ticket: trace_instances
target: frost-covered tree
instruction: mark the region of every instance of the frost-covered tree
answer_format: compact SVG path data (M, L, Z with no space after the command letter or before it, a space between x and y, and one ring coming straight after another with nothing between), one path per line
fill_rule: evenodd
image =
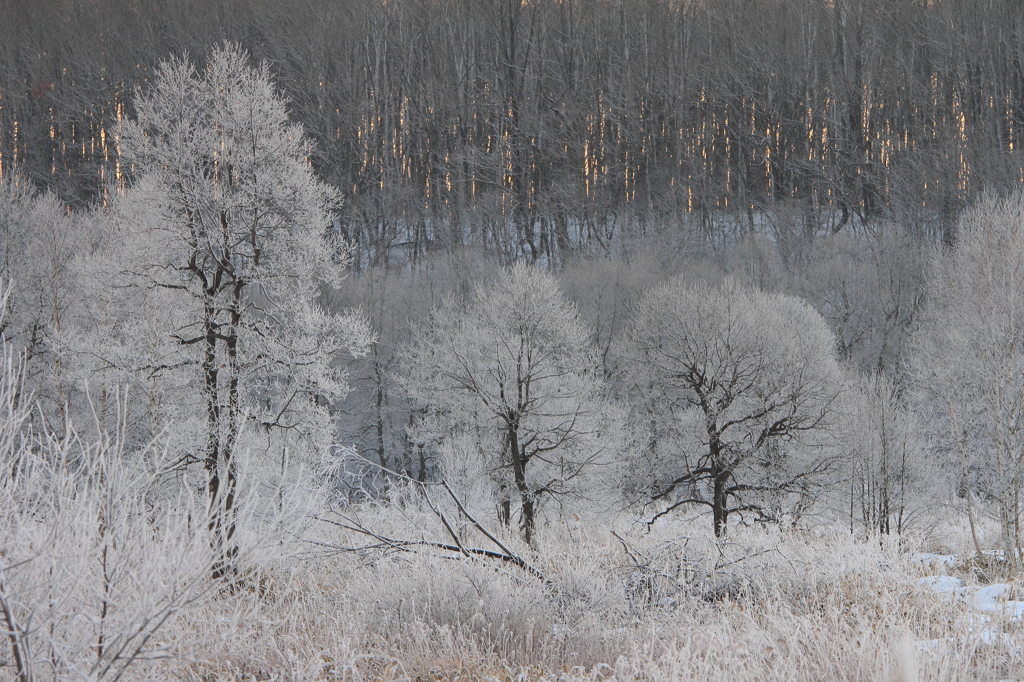
M967 499L972 529L974 525L972 503L976 494L996 503L1002 528L1002 541L1008 562L1015 566L1020 550L1020 496L1024 475L1024 192L1019 191L1001 201L989 195L961 217L955 247L934 256L928 280L928 302L914 340L911 364L917 385L923 421L937 449L946 453L952 470L960 474L960 493Z
M671 502L659 515L688 504L707 506L713 513L715 535L724 534L730 514L746 511L767 513L769 496L787 492L802 493L828 465L827 451L820 450L835 419L843 377L835 357L835 340L822 317L803 301L792 297L743 288L729 280L720 288L701 282L691 285L678 278L650 291L635 307L631 324L619 349L627 381L643 419L650 427L645 452L653 480L645 482L653 499Z
M914 416L902 398L901 389L890 376L880 373L863 376L848 396L848 416L844 441L851 449L851 470L849 507L851 531L858 520L867 532L902 533L911 516L921 508L927 468L922 466Z
M339 351L361 351L371 339L367 326L358 316L326 314L316 302L322 286L336 286L342 278L349 250L342 241L330 238L331 212L339 203L336 194L314 175L308 161L310 146L299 125L289 122L284 98L275 91L267 64L251 67L247 53L229 43L213 51L205 69L199 71L186 59L170 59L157 68L152 88L135 96L136 119L121 124L116 131L124 167L133 171L136 181L110 214L108 268L118 272L107 281L110 294L135 310L113 310L105 325L114 339L97 338L92 352L99 366L133 374L139 382L157 382L156 392L193 425L191 442L182 443L184 457L205 467L213 530L224 551L224 569L230 568L236 488L236 452L245 436L252 447L258 439L283 438L288 447L316 452L328 448L333 436L328 406L346 394L345 375L336 362Z
M807 263L796 276L790 291L808 300L826 319L837 336L839 357L864 371L877 372L895 370L924 295L923 283L928 255L925 241L895 227L888 225L861 235L838 234L819 239L815 244Z
M389 484L387 470L402 471L424 482L436 464L433 450L409 438L408 427L415 425L423 406L410 404L396 378L399 352L408 343L414 321L421 321L450 294L459 291L468 295L472 288L470 282L482 279L481 271L489 266L478 254L467 252L458 258L449 257L424 259L411 269L367 269L358 276L347 279L344 286L326 297L328 309L343 310L356 307L368 317L378 337L367 357L351 362L349 368L349 380L353 387L340 411L339 428L364 458L380 466L359 467L355 469L378 481L386 488ZM361 474L359 487L364 489L370 480Z
M493 282L478 287L463 305L453 298L433 312L401 355L400 378L408 394L430 412L438 438L454 442L472 442L480 457L480 470L491 480L497 500L499 519L508 524L516 501L525 539L532 542L539 506L544 499L595 494L613 479L621 419L609 401L590 331L550 275L521 264L499 274ZM466 462L459 461L459 470L467 470Z
M25 388L40 400L45 413L57 422L63 421L61 412L68 397L68 379L65 366L66 358L63 335L80 297L74 262L77 251L84 240L80 226L52 194L36 194L25 179L10 175L0 182L0 278L10 283L7 313L0 329L8 341L25 352Z

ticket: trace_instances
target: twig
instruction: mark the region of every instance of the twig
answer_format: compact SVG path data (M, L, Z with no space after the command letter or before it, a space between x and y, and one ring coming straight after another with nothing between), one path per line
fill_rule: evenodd
M7 596L6 588L3 578L3 571L0 567L0 609L2 609L18 674L18 682L30 682L34 679L31 666L31 658L29 650L29 643L26 637L27 633L17 622Z

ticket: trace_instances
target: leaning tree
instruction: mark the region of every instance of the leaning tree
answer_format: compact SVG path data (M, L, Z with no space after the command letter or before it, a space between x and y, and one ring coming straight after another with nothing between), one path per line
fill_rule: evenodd
M642 456L650 466L645 487L654 500L668 503L658 516L686 505L701 505L712 510L715 535L724 534L730 514L747 511L765 514L769 499L781 493L806 491L816 474L822 473L830 462L823 439L833 423L843 380L835 355L835 340L822 317L801 299L744 288L729 280L719 288L703 282L692 284L678 278L652 290L635 305L632 321L619 348L625 378L641 421L649 426Z

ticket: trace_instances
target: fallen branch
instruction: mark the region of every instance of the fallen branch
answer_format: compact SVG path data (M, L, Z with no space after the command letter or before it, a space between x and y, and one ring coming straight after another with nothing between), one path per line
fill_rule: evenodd
M361 524L339 513L335 512L349 523L345 523L321 517L316 517L322 522L375 539L379 543L362 547L344 548L324 543L316 543L336 550L356 552L370 550L390 549L403 550L415 547L427 547L461 554L468 557L475 556L504 561L524 570L548 584L552 583L539 571L516 554L466 546L461 543L454 545L437 541L425 540L406 540L388 537L372 531Z
M432 512L437 516L453 540L455 544L423 540L404 540L383 536L368 529L360 523L345 516L339 512L334 512L349 523L344 523L321 518L320 520L345 529L374 538L380 542L375 548L385 548L400 549L418 546L425 546L459 553L465 556L474 556L496 559L512 564L536 577L549 586L553 583L543 573L524 558L512 550L469 513L465 506L445 480L438 482L423 482L368 460L363 461L367 464L378 469L386 475L399 480L405 481L420 491ZM432 486L442 486L455 504L460 513L485 537L501 551L478 548L466 547L445 515L431 500L427 489Z

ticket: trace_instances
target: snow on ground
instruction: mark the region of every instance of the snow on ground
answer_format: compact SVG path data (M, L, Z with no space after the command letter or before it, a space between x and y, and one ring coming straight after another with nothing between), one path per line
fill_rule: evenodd
M923 564L938 567L950 567L954 565L958 558L956 555L930 553L918 553L913 556L914 560Z
M1024 601L1018 601L1007 599L1014 587L1012 584L994 584L968 592L970 601L973 606L981 611L998 613L1004 615L1012 620L1019 620L1024 618Z
M942 575L938 576L929 576L918 579L919 586L926 589L943 594L948 600L952 601L962 597L965 584L963 580L955 577Z
M992 584L985 586L968 586L963 579L947 575L933 575L920 578L917 583L920 589L937 593L947 600L963 602L974 611L968 615L971 637L987 645L1000 644L1007 647L1021 647L1022 643L1013 636L992 625L995 618L1001 623L1024 621L1024 601L1008 599L1021 589L1013 582ZM928 554L914 557L923 563L937 567L951 567L956 561L956 556ZM944 640L926 640L917 642L917 649L931 651L940 650L948 643Z
M982 612L1000 614L1012 620L1024 620L1024 601L1011 600L1007 598L1017 586L1011 583L1001 583L984 586L966 586L962 579L943 575L922 577L918 581L918 585L923 589L936 592L951 600L960 600L977 610Z

